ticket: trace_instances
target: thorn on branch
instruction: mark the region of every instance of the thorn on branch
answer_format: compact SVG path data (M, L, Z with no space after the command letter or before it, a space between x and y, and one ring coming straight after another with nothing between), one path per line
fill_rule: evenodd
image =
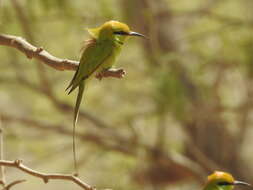
M18 168L22 162L22 160L21 160L17 159L19 160L15 160L15 164Z
M28 59L32 59L33 56L31 55L34 53L30 52L32 53L26 52L25 54Z
M39 53L43 51L44 49L41 47L37 47L36 51L35 52L35 53Z
M66 59L62 59L61 63L64 65L64 64L68 64L68 60Z
M49 181L49 180L45 175L43 178L44 183L48 183Z

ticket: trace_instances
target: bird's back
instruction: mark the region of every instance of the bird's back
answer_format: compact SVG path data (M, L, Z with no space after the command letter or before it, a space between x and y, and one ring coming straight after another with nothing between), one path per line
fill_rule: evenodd
M85 80L91 77L96 72L100 72L101 70L109 68L113 64L115 60L114 58L116 54L115 54L117 51L117 47L115 46L113 41L107 40L102 41L96 40L95 39L91 41L83 51L78 68L74 76L67 89L71 87L70 91L68 92L70 93L75 89L82 80Z

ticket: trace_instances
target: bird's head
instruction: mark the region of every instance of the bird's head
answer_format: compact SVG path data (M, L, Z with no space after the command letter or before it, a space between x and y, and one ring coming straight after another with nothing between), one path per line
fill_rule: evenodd
M214 173L208 176L208 179L205 188L205 190L232 190L235 185L238 185L251 186L251 185L245 182L235 180L231 174L225 172L219 171L215 171Z
M118 40L123 43L127 37L132 36L134 36L145 37L145 36L139 33L131 31L128 25L127 24L116 21L109 21L107 22L106 22L101 26L97 28L88 29L89 32L94 38L99 39L114 39Z

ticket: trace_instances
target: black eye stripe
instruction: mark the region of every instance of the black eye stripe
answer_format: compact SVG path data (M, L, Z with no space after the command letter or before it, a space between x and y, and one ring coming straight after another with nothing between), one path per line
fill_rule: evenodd
M114 34L119 35L128 35L128 33L123 31L117 31L115 32L114 33Z
M232 183L227 182L223 181L225 182L218 182L218 185L223 186L232 185Z

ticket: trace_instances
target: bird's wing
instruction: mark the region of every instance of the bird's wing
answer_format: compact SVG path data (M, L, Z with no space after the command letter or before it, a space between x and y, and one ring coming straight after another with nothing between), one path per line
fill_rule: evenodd
M101 65L112 53L114 45L113 42L109 41L105 41L103 42L94 42L96 43L90 45L85 49L83 53L80 61L79 66L76 72L67 89L71 87L70 91L68 92L70 93L78 86L81 81L86 79L98 69Z

